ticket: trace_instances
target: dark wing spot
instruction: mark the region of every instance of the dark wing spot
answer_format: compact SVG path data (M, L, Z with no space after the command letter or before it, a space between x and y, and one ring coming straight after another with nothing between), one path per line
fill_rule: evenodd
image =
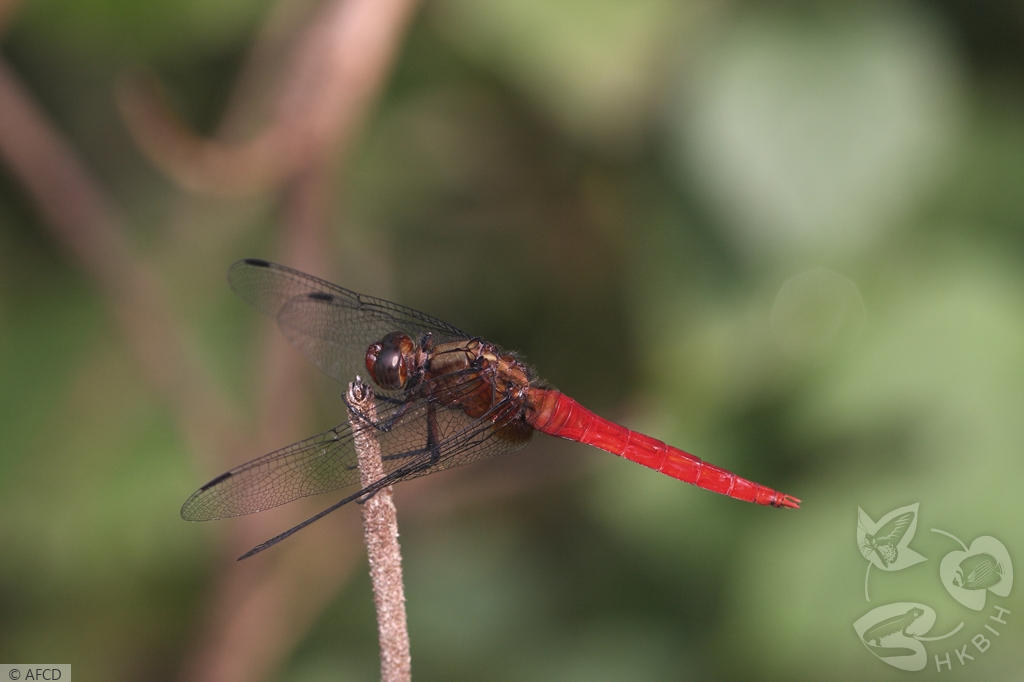
M199 491L203 491L208 489L231 476L231 472L226 472L221 474L202 486Z
M335 297L331 294L323 292L312 292L307 295L310 299L321 301L330 302L335 300Z
M271 263L267 261L262 259L252 258L247 258L243 260L246 264L259 267L270 267Z

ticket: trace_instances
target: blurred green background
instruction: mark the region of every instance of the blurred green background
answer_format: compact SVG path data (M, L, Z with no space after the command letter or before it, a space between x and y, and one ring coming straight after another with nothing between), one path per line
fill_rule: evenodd
M224 270L240 256L266 257L419 308L523 353L545 378L597 411L805 501L797 513L756 507L708 494L585 446L540 437L521 455L417 481L397 489L415 676L440 680L930 679L939 675L933 658L969 644L991 613L963 609L939 585L938 561L956 546L933 527L970 539L991 534L1021 557L1024 414L1024 13L1018 3L740 3L637 1L440 0L410 9L358 122L270 180L229 187L246 163L189 183L185 141L147 149L125 111L158 81L163 105L191 130L230 146L255 138L273 115L275 94L289 83L289 64L331 3L0 1L0 386L0 548L0 661L71 662L75 680L370 680L378 675L376 631L356 508L346 508L269 552L237 565L232 557L333 501L333 495L244 519L194 525L177 516L191 490L226 468L340 422L340 386L317 373L225 285ZM886 665L862 646L851 624L872 608L891 601L924 601L940 614L932 636L965 624L957 636L927 644L929 668L913 675ZM921 504L913 547L929 560L901 572L871 571L869 603L856 533L858 506L874 519L913 501ZM1023 661L1020 588L995 602L1012 611L988 650L942 671L942 678L1018 680ZM83 171L78 181L55 173L32 124L52 132ZM74 187L81 180L105 197L97 216ZM297 87L309 97L331 86L315 81ZM19 90L36 123L11 102Z

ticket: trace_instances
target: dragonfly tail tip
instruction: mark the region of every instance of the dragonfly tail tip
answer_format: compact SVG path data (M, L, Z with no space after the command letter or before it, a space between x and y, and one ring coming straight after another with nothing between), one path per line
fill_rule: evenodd
M780 507L798 509L800 508L801 500L793 496L783 494L776 504Z

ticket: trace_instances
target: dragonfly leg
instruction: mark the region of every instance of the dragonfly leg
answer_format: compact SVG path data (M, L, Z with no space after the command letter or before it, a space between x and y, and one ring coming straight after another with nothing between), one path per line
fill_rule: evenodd
M427 435L426 450L430 452L430 457L427 461L428 465L432 466L440 461L440 455L437 420L436 417L436 405L432 402L428 404L426 415Z
M349 401L347 396L343 395L342 399L350 413L355 414L359 421L370 426L380 432L390 432L405 414L411 405L411 403L388 397L382 397L378 396L376 400L398 405L398 407L393 413L384 419L373 420L367 415L353 406Z
M421 449L402 453L395 453L383 456L381 460L388 461L398 459L404 459L410 457L421 456L425 453L429 453L429 457L417 462L411 462L401 469L395 471L401 471L403 477L417 474L434 466L440 461L440 448L437 434L436 407L433 403L429 403L426 415L427 427L427 441L425 447ZM383 487L376 487L369 490L363 495L357 498L357 504L363 504L377 494Z
M362 422L383 433L388 433L393 429L405 411L407 406L401 408L385 420L372 421L363 413L349 406L349 408ZM380 458L385 462L391 462L399 460L407 460L423 456L426 452L430 451L430 447L426 447L395 453L385 454ZM438 460L439 456L438 452L431 452L431 456L426 462L427 467ZM353 470L358 467L354 464L348 464L345 469ZM366 499L373 497L371 493Z

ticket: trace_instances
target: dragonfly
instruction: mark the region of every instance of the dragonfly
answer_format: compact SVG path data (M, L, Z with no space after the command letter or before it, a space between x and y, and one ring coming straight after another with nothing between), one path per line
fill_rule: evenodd
M260 512L301 498L360 485L355 442L360 430L368 429L380 445L384 474L378 480L363 486L313 516L244 553L240 560L262 552L348 503L367 499L381 490L405 480L520 450L536 431L596 447L698 487L744 501L781 508L799 508L800 500L742 477L656 439L602 418L540 378L520 356L434 317L399 304L352 291L286 266L249 257L231 265L228 275L229 285L243 300L274 319L286 338L327 375L345 384L365 370L374 383L375 418L348 419L333 428L230 469L201 486L182 504L181 517L191 521L220 519Z

